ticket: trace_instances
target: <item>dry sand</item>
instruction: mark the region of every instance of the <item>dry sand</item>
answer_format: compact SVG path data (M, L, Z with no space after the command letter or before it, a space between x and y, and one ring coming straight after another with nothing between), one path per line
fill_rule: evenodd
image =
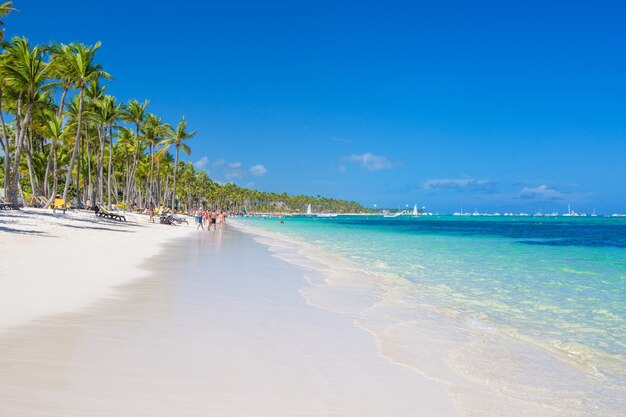
M19 211L0 211L0 332L12 326L21 324L40 317L77 310L103 298L114 296L116 287L146 276L148 272L140 267L143 261L157 254L171 238L186 236L194 227L170 226L149 223L147 216L124 213L128 221L122 222L100 218L90 211L69 211L65 214L48 210L27 208Z

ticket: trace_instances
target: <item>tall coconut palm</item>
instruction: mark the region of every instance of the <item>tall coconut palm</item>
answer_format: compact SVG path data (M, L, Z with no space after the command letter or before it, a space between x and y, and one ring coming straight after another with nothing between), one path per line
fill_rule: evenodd
M45 127L46 136L52 140L50 145L54 152L53 157L53 164L52 168L53 178L53 185L51 191L52 196L51 196L46 204L48 207L52 198L56 193L57 188L58 184L58 177L57 173L58 169L58 159L55 151L57 143L61 143L63 133L62 124L62 117L54 115L50 117L47 121Z
M62 88L59 106L57 110L57 116L61 117L65 109L65 103L67 95L73 84L73 73L72 66L67 62L67 58L71 55L71 51L73 46L56 43L51 44L46 48L50 58L49 68L50 70L50 76L55 80L49 84L49 88ZM58 165L56 149L56 144L53 140L50 147L46 170L46 179L52 166L56 164ZM56 191L56 187L53 187L47 206L50 204ZM63 126L63 119L61 119L61 129ZM54 179L56 184L57 178ZM52 172L57 172L56 169Z
M198 132L186 132L187 124L184 115L178 124L176 128L172 130L169 137L163 140L161 143L164 147L158 152L167 152L171 146L175 146L175 157L173 179L173 189L171 203L171 208L173 212L175 208L176 187L179 153L180 148L188 155L190 156L191 150L185 141L195 136Z
M135 174L139 158L139 152L141 139L140 138L140 128L146 117L146 109L149 103L147 99L142 103L140 103L136 100L130 100L123 112L122 116L122 120L135 124L135 131L136 151L133 157L133 164L129 173L127 171L127 182L126 186L127 190L126 194L130 197L130 193L134 185Z
M100 65L94 62L95 53L101 44L98 42L93 46L87 46L80 44L75 45L73 48L64 50L67 65L69 66L69 70L74 88L78 89L79 99L79 103L76 133L74 147L70 159L69 168L66 177L66 181L63 194L63 199L67 199L72 170L80 144L80 140L82 121L82 116L84 96L84 90L89 84L102 78L112 78L109 74L104 71Z
M17 205L18 179L19 175L18 170L25 134L31 119L33 107L37 94L48 77L48 67L43 60L42 50L38 47L31 48L27 39L22 37L15 37L5 50L3 59L0 63L0 73L9 88L17 93L17 104L15 124L15 146L12 170L9 174L8 198L12 203ZM11 163L11 153L7 146L7 152L5 161L6 165ZM26 101L26 112L22 118L23 105Z
M17 10L12 7L12 1L8 1L0 5L0 17L2 18L6 16L10 13ZM3 27L1 30L0 28L0 40L4 39L4 35L5 31ZM4 25L3 21L0 21L0 27L4 26Z
M153 187L154 179L154 156L155 148L166 136L171 130L171 126L163 123L161 118L153 114L147 114L143 129L145 139L150 148L149 154L150 160L150 167L148 175L148 179L146 201L149 203L154 203Z
M99 185L100 199L104 200L103 187L103 176L104 148L106 141L107 135L109 135L110 141L109 146L107 182L107 204L110 204L111 198L111 178L113 166L113 148L112 144L113 136L113 129L122 113L122 104L116 104L116 100L114 96L105 95L103 98L94 103L96 108L96 117L99 124L98 131L98 135L100 140L101 150L101 160L99 160L98 170L100 180Z

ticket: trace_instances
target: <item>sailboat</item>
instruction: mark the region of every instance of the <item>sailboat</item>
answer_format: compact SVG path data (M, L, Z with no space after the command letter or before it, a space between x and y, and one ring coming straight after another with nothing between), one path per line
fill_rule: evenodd
M416 217L419 215L417 207L417 206L415 203L412 214L415 218Z
M311 204L308 204L307 209L306 215L309 216L313 215L312 214L312 209Z

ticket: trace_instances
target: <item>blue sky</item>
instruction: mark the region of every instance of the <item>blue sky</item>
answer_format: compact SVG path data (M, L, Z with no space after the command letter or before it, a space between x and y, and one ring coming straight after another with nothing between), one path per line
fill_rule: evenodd
M20 12L5 19L7 35L24 34L33 42L103 41L97 60L114 76L108 91L120 99L150 99L149 109L173 124L185 114L191 128L200 132L192 141L191 161L209 172L212 178L269 191L309 194L351 199L368 206L404 207L415 203L442 212L477 209L483 211L567 211L567 204L580 211L626 212L626 52L625 6L623 2L510 2L492 1L304 2L186 1L175 4L156 1L19 1L14 1Z

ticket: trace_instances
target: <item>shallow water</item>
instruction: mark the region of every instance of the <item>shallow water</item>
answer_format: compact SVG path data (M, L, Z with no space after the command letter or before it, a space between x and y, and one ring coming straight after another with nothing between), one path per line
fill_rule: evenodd
M275 219L246 219L242 222L270 233L276 239L286 239L301 247L301 256L325 262L326 285L315 284L301 292L311 303L332 310L353 312L358 325L377 336L380 352L393 361L407 365L430 377L460 386L469 381L479 384L471 393L458 391L457 402L469 413L482 408L481 400L504 406L507 401L519 401L519 408L541 410L538 415L620 415L626 399L626 220L617 218L537 218L527 217L469 218L449 217L391 218L355 216L330 219L286 218L284 225Z

